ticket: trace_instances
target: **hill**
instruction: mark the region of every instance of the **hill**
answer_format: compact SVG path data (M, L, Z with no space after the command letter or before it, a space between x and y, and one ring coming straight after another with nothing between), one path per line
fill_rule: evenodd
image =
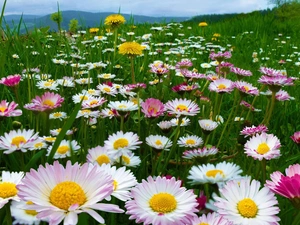
M49 26L51 30L57 30L57 24L53 22L50 18L50 14L42 16L28 15L12 15L4 16L4 19L2 23L2 27L7 27L7 26L11 29L16 29L20 22L21 17L22 18L21 25L21 32L26 29L30 30L36 27L36 28ZM68 29L68 25L71 19L77 19L79 22L79 27L86 28L92 27L96 27L103 23L104 19L109 15L114 13L110 12L106 12L96 13L80 11L73 11L62 11L63 20L61 26L62 24L62 29ZM132 23L136 24L141 23L160 23L167 22L165 23L174 22L182 22L191 18L187 17L156 17L137 15L126 14L122 14L125 18L128 23Z

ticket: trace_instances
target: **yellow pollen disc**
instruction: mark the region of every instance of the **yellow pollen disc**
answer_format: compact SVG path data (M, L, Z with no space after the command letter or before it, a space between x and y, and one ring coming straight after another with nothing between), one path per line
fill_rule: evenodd
M123 148L128 146L129 144L128 140L125 138L120 138L116 140L113 145L114 149L117 150L120 148Z
M44 85L45 86L47 87L52 86L52 83L48 82L45 82Z
M107 79L110 78L110 74L105 74L104 73L103 78Z
M136 98L134 98L130 100L132 102L136 105L138 105L138 99Z
M54 142L56 139L56 137L45 137L44 140L50 142Z
M199 225L210 225L208 223L200 222L202 223L198 224Z
M41 142L37 143L33 146L36 148L40 148L43 147L43 143Z
M30 215L35 216L38 214L35 210L24 210L26 214ZM33 203L32 201L29 201L25 204L30 205L34 204Z
M111 92L111 89L107 87L106 87L102 89L106 92Z
M3 106L1 108L0 106L0 111L3 112L8 108Z
M95 91L90 89L89 88L88 93L92 95L95 94Z
M149 107L148 110L149 113L153 113L156 114L157 113L157 109L153 107Z
M249 91L249 87L247 86L243 86L243 87L247 93Z
M178 105L176 108L176 111L188 111L188 109L186 105L180 105L182 104Z
M44 100L42 104L48 106L53 107L54 106L54 102L48 99Z
M96 100L92 100L91 102L90 100L90 105L94 105L98 103L98 101Z
M266 143L263 143L259 144L259 145L257 149L257 152L262 155L267 154L265 153L269 152L270 148L269 147Z
M187 139L189 140L186 140L186 144L194 145L196 143L195 140L191 139Z
M206 172L206 176L209 177L216 177L217 174L222 174L220 175L224 176L224 174L222 170L214 169L216 170L210 170Z
M64 210L68 210L68 208L74 204L78 204L79 206L83 205L86 201L86 196L82 188L76 183L72 181L65 181L56 185L52 190L49 197L50 201L50 203L59 208Z
M19 149L20 144L22 143L22 144L26 143L26 139L22 136L17 136L13 138L11 142L11 144L17 146Z
M116 190L118 186L118 183L115 179L113 182L113 190L115 191Z
M70 150L69 146L63 145L64 146L59 146L57 150L57 153L61 154L65 154Z
M58 112L57 112L53 114L53 117L58 118L56 117L61 117L62 115L62 113Z
M110 162L110 160L108 156L104 154L101 154L103 155L98 156L96 160L99 165L105 164L109 164Z
M122 104L117 107L121 109L126 109L128 107L126 105Z
M162 142L160 140L156 140L155 143L157 145L162 145Z
M82 78L81 83L85 83L87 80L88 79L83 79Z
M122 155L122 161L126 163L126 164L130 164L130 158L126 156Z
M164 192L153 195L152 197L149 201L149 204L152 210L158 213L162 214L169 213L175 210L177 206L177 202L174 196L168 193L162 193Z
M220 84L219 86L218 84L218 89L222 90L227 88L226 85L222 84Z
M255 218L257 214L258 210L258 208L256 204L253 200L249 198L246 198L238 202L237 207L238 210L241 215L245 218Z
M219 78L216 76L212 76L211 79L213 80L217 80Z
M0 198L7 198L12 197L17 195L17 193L16 184L8 182L3 182L1 183L0 184Z
M89 114L91 113L91 110L87 109L83 110L81 110L81 113L84 114L84 113Z

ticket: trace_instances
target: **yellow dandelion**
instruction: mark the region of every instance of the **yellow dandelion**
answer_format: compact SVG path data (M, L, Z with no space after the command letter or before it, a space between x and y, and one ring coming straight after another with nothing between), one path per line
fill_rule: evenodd
M203 27L205 27L209 25L205 22L200 22L198 26Z
M119 53L123 55L127 55L131 57L139 55L142 55L142 52L144 48L143 46L136 42L126 42L122 44L119 47Z
M125 19L122 15L118 14L112 14L107 17L106 18L104 24L112 27L117 27L125 23L126 21Z
M90 28L89 31L89 33L97 33L99 30L99 28Z

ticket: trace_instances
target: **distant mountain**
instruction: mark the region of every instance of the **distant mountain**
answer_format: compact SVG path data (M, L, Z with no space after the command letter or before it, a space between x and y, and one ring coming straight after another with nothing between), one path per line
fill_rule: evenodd
M21 30L23 33L25 29L30 30L34 28L44 27L49 26L51 30L57 30L57 24L50 19L51 14L42 16L28 15L12 15L4 16L4 21L3 19L2 26L4 27L8 26L12 29L16 29L20 22L21 17L22 19L21 26ZM103 23L105 19L108 15L115 14L111 12L106 12L96 13L80 11L62 11L63 20L61 25L63 29L68 30L68 26L71 19L77 19L79 22L79 27L86 28L92 27L96 27ZM132 22L133 24L144 23L158 23L167 22L165 23L174 22L182 22L191 18L187 17L154 17L138 15L122 14L126 18L127 23Z

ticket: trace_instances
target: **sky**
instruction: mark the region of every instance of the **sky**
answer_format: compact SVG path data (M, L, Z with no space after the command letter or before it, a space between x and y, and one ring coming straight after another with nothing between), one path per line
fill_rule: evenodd
M139 15L152 16L179 16L190 17L198 15L213 14L236 13L245 13L257 10L261 10L269 8L272 8L272 5L268 4L268 0L7 0L5 11L5 15L15 14L34 15L43 15L50 14L57 11L57 7L58 3L61 11L68 10L76 10L92 12L107 12L118 13ZM0 0L1 7L5 0Z

